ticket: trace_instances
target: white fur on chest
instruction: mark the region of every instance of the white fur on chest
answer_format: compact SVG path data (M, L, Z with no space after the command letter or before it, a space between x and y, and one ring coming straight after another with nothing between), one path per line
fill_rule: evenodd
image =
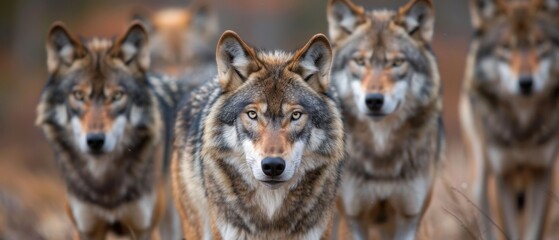
M357 216L363 211L368 209L379 201L384 200L389 201L392 205L401 206L404 208L398 210L409 215L419 214L431 188L433 179L428 176L419 176L410 180L363 181L354 177L349 174L343 174L341 186L341 195L346 213L350 216Z
M550 167L555 159L557 154L557 139L547 144L537 147L511 148L501 148L490 144L487 148L487 154L493 170L497 173L503 173L510 169L515 169L518 165L542 168Z
M259 205L263 212L265 212L270 220L281 207L289 192L288 188L285 185L277 189L272 190L265 186L261 184L259 184L256 190L254 201Z
M390 123L389 123L385 121L376 122L372 121L368 123L369 129L369 130L371 134L374 145L372 147L378 152L382 152L386 150L387 146L387 144L391 143L391 139L393 132L393 128Z
M99 206L84 202L71 195L68 196L69 204L73 216L76 221L77 227L80 232L87 232L93 230L97 221L102 221L110 223L116 222L124 218L133 219L134 223L137 228L147 228L150 226L153 216L153 212L156 202L156 197L155 190L151 193L143 196L135 202L128 203L111 210L106 209Z
M108 171L114 164L114 160L110 156L98 157L97 158L87 155L86 156L86 165L89 172L95 179L101 179Z

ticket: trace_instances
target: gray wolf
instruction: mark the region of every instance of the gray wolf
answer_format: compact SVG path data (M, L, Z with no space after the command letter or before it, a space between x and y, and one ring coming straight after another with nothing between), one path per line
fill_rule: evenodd
M559 124L559 20L556 16L559 12L559 1L554 0L538 1L514 1L478 0L469 2L475 34L470 47L460 105L461 122L469 156L475 164L474 198L483 212L490 214L487 192L488 178L492 175L495 179L502 227L508 239L542 239L546 217L549 207L549 193L551 189L554 162L557 156ZM488 218L482 218L481 223L484 239L494 239L493 227Z
M172 168L173 194L182 219L183 231L188 239L328 239L331 227L337 188L344 156L343 127L335 96L329 86L332 55L329 41L323 34L316 35L301 49L293 53L274 51L256 50L248 45L234 32L226 31L219 40L216 55L218 73L214 80L207 79L207 84L186 98L179 108L176 124Z
M327 14L330 37L333 41L334 57L332 71L333 83L341 99L344 121L347 134L348 157L341 183L339 206L341 216L339 236L344 240L349 235L356 239L372 238L369 232L376 226L384 239L414 239L422 217L429 205L434 182L444 143L444 133L441 114L442 110L441 83L436 59L430 46L434 29L434 10L431 0L412 0L397 11L383 10L368 11L348 0L330 0L327 7Z
M170 127L175 96L166 84L167 78L148 74L149 63L148 34L143 26L137 22L133 23L123 35L115 41L97 38L82 41L69 32L63 23L57 22L50 28L46 44L49 79L42 93L37 110L36 124L43 130L55 153L55 159L68 189L67 205L68 215L78 230L80 239L104 239L107 233L127 234L136 239L158 239L157 227L165 208L174 206L167 203L167 181Z

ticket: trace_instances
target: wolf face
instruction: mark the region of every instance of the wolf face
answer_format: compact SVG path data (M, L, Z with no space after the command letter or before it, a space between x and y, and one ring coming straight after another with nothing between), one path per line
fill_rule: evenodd
M217 109L217 119L226 125L221 129L225 145L242 155L245 162L238 162L234 164L248 166L255 179L271 187L277 187L282 183L290 180L296 174L303 174L301 168L306 169L315 165L311 157L305 157L305 162L302 161L303 157L317 151L330 151L318 149L326 147L323 143L329 129L332 125L341 124L328 108L336 107L321 103L321 95L328 93L329 83L329 73L332 56L330 44L324 35L316 35L300 50L293 54L281 52L262 52L256 51L247 45L234 32L225 32L219 42L217 52L218 76L226 99ZM336 131L331 134L340 134ZM339 149L334 147L332 151Z
M142 117L145 107L152 104L152 100L148 97L144 73L149 66L149 56L147 50L147 33L139 23L135 23L129 29L125 35L114 43L108 40L100 39L94 39L86 43L76 40L65 28L62 24L55 24L50 30L47 43L48 67L51 78L43 96L44 100L39 109L38 124L48 122L66 130L75 148L85 154L99 156L123 150L130 144L132 139L123 137L133 131L145 131L149 122L154 121L148 117Z
M559 61L559 52L557 47L559 40L559 21L556 16L559 5L556 1L549 1L515 2L505 3L501 1L489 0L471 1L472 20L476 31L476 38L474 42L475 51L472 56L476 62L474 76L483 85L498 95L506 96L510 95L528 98L539 95L548 88L550 82L553 82L552 72L557 70L553 63Z
M149 26L150 38L150 45L151 57L153 61L153 67L158 68L162 67L167 71L178 70L164 67L184 67L194 62L213 61L215 44L213 45L217 37L218 23L217 15L208 4L200 3L187 8L172 8L160 10L150 14L135 14L134 18L142 20L145 24Z
M436 88L430 79L439 78L433 70L434 60L428 46L433 34L434 14L431 1L422 0L411 1L397 12L389 11L377 11L367 12L361 7L355 5L347 0L331 0L328 9L328 16L330 37L335 40L336 57L334 61L333 74L333 79L340 79L336 83L342 97L354 102L356 115L375 120L381 120L385 117L404 111L417 100L421 106L430 100L436 93Z

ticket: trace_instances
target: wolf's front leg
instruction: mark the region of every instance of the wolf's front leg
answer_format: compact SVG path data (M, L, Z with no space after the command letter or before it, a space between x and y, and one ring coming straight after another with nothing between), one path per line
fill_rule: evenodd
M476 214L480 217L474 220L480 224L476 224L480 227L481 236L483 239L490 240L496 239L493 233L493 226L490 218L485 216L491 216L491 210L489 204L488 193L487 189L489 173L489 170L484 158L483 159L483 154L475 154L477 158L482 158L475 161L477 165L476 168L476 177L474 180L474 184L473 194L475 203L479 206L481 213Z
M139 240L159 240L159 237L158 232L152 229L146 229L144 230L133 230L133 233L130 234L130 238L132 239Z
M357 240L364 240L368 239L368 231L367 224L362 221L364 220L360 220L356 218L350 217L348 217L348 223L349 229L351 233L352 239Z
M121 220L128 230L132 231L131 238L141 240L148 240L153 239L158 240L159 238L157 227L159 223L159 217L163 209L161 204L163 200L155 191L141 197L140 199L128 206L128 210Z
M504 230L506 234L506 239L515 240L519 240L519 233L518 229L516 225L516 211L515 205L516 201L515 194L513 187L510 183L504 179L504 176L496 176L497 187L499 203L498 205L500 209L501 220L504 225Z
M421 216L422 215L408 216L404 216L401 214L397 214L395 221L395 226L396 224L394 238L396 240L411 240L415 239L415 238L418 228Z
M98 217L90 205L81 201L74 197L70 195L68 201L66 205L67 214L72 221L76 229L77 233L74 237L81 240L104 240L106 236L108 230L108 226L106 222Z
M545 225L545 221L549 205L549 197L548 195L551 190L552 175L552 167L533 174L533 182L528 187L526 193L527 200L526 204L524 221L526 228L524 232L524 239L541 239Z

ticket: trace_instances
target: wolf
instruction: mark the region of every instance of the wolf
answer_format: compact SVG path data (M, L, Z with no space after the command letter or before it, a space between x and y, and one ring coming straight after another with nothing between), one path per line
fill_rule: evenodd
M334 93L330 87L330 73L332 53L328 39L322 34L315 35L304 47L294 53L275 51L256 50L245 43L235 32L225 31L219 40L216 52L218 75L185 99L178 109L175 131L175 138L171 171L175 201L179 210L186 239L328 239L333 218L335 199L345 153L343 124Z
M553 167L557 154L559 139L559 28L559 0L535 1L519 1L477 0L469 2L475 34L470 46L460 104L460 117L469 155L475 164L474 197L484 213L490 213L487 191L488 177L493 176L496 181L497 196L500 200L498 204L502 226L507 239L542 239L546 216L549 208L549 197L553 176ZM489 218L484 218L481 225L485 234L484 239L494 239ZM517 225L517 214L523 214L523 229Z
M339 234L346 235L348 230L355 240L371 238L368 233L371 226L380 225L382 237L390 239L414 239L419 223L429 204L436 174L444 146L444 132L441 114L442 110L441 83L436 59L430 46L434 25L434 9L431 0L412 0L397 11L383 10L368 11L348 0L329 0L327 8L327 15L330 37L333 42L334 57L332 71L333 83L341 99L347 138L348 157L341 183L339 207L342 218Z
M171 81L163 76L151 75L147 72L149 66L148 33L139 22L132 23L124 35L115 41L98 38L81 41L69 32L62 22L55 22L49 31L46 44L49 77L38 104L36 124L43 130L54 151L56 161L67 187L67 213L78 230L80 239L103 239L109 231L130 235L136 239L158 239L157 226L165 209L174 206L167 202L170 185L166 179L168 174L170 137L173 105L176 98L165 82Z
M218 36L219 22L218 15L215 9L208 3L198 1L187 7L164 8L153 12L139 9L132 16L133 20L140 20L146 25L150 34L150 47L152 63L151 67L153 71L166 73L167 75L180 76L183 72L193 69L206 68L208 65L209 71L215 68L215 45ZM212 70L210 77L215 74L215 70Z

